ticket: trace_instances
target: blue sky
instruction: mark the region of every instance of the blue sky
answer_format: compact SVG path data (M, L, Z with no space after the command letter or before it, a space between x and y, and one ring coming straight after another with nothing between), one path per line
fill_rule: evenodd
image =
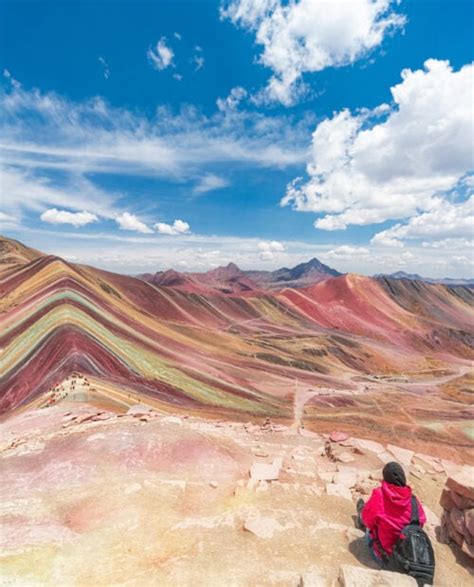
M473 6L467 1L332 0L300 0L292 4L278 0L185 1L151 2L0 0L2 82L0 125L2 232L45 251L123 272L158 270L172 266L183 269L204 269L233 260L245 268L287 266L316 255L341 270L369 273L405 269L435 276L472 276L472 74Z

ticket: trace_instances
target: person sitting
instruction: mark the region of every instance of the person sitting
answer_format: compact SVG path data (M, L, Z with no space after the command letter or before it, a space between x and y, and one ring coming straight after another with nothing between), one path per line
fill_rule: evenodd
M357 504L358 517L357 524L359 528L366 531L366 539L370 550L375 561L383 566L390 560L394 546L400 537L401 530L410 523L412 515L412 488L406 484L406 477L402 467L397 462L390 462L383 468L383 481L380 487L374 489L366 504L361 498ZM416 497L420 528L426 523L426 515L420 502Z

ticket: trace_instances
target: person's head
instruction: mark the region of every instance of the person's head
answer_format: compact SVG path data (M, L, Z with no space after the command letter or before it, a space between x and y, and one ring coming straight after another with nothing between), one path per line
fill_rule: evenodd
M398 486L402 487L406 486L406 477L403 468L396 462L389 462L384 466L383 471L383 479L388 483Z

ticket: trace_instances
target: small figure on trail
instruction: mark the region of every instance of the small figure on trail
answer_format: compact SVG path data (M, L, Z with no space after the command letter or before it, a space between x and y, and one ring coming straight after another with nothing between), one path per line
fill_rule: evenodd
M273 425L270 417L266 417L264 422L262 426L261 425L261 430L269 431L273 431Z
M383 480L381 486L374 489L366 504L361 498L357 503L357 526L366 532L366 542L375 561L382 566L393 564L397 570L414 577L419 585L432 584L434 572L434 554L430 540L422 528L426 521L426 516L422 505L413 493L411 487L407 485L405 473L402 467L396 462L390 462L383 468Z

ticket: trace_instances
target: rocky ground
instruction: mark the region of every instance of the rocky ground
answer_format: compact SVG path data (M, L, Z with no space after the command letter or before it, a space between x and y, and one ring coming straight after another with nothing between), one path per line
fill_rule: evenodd
M138 403L123 414L57 395L55 405L26 411L4 421L1 427L0 465L2 478L1 513L1 585L105 586L114 585L237 585L321 586L410 585L401 575L369 574L376 568L367 552L361 532L354 528L354 504L360 496L366 498L379 482L384 462L397 459L406 469L411 486L426 506L428 520L427 528L435 547L437 562L436 586L471 585L474 572L471 559L454 544L441 544L437 539L442 511L439 501L446 480L461 471L465 478L474 479L474 469L398 447L350 437L341 430L328 436L263 420L256 422L211 421L181 414L164 414Z

